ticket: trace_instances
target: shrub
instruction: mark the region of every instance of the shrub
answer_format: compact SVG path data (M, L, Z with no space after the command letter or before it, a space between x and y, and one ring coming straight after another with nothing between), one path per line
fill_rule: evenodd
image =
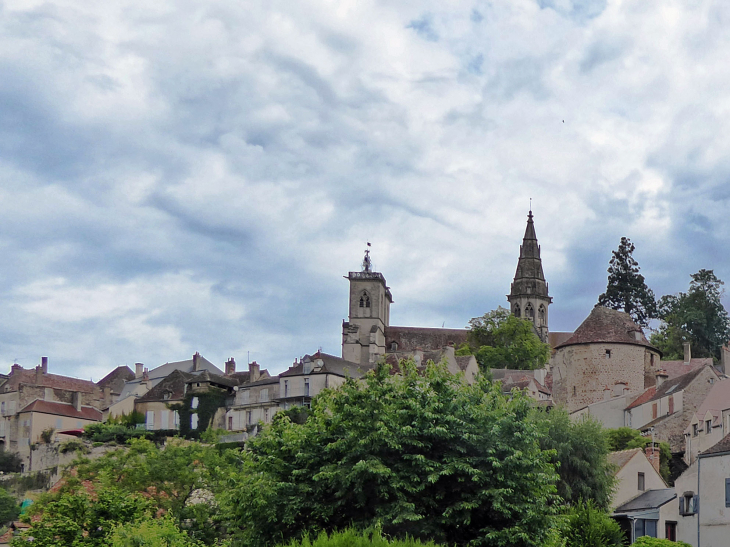
M0 451L0 471L5 473L9 473L20 472L21 469L22 459L17 453L13 453L5 451Z
M50 427L43 430L40 435L41 439L44 443L49 444L53 441L53 436L55 432L55 428Z
M72 439L64 442L59 446L59 451L61 454L65 454L69 452L79 452L82 454L88 454L90 451L88 447L81 441L76 439Z
M652 538L648 536L642 536L634 542L633 546L640 547L691 547L689 544L681 541L672 541L665 539Z
M579 502L570 510L564 532L564 536L566 540L566 547L620 547L624 545L624 535L618 523L605 512L597 508L594 502L590 500L586 502Z
M313 541L306 537L299 541L292 540L286 547L437 547L433 542L423 543L419 540L411 538L403 540L394 539L390 540L383 537L379 530L360 532L350 529L339 532L334 532L329 535L325 532L320 533L317 538Z

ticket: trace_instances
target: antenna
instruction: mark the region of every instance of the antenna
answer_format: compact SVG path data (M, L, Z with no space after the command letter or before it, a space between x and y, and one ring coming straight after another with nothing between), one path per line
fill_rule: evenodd
M530 207L529 208L531 213L532 205L532 198L530 197L529 199L530 203Z

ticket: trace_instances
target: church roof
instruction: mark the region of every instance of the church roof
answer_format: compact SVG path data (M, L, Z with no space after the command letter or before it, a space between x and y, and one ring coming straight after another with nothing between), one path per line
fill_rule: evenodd
M397 352L421 350L426 351L439 350L444 347L450 345L458 346L466 342L469 330L463 329L430 328L416 327L409 327L387 326L384 328L386 351L391 351L392 343L397 343Z
M520 255L513 283L511 287L510 296L537 296L548 297L548 287L544 275L540 255L540 249L535 232L532 211L528 213L528 219L522 245L520 247Z
M572 345L599 343L618 343L644 346L661 353L649 343L642 330L631 318L627 313L600 306L595 306L589 315L568 340L558 345L555 349Z

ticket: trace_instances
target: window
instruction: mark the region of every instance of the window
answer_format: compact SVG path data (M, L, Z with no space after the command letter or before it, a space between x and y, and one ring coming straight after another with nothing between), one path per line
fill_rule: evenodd
M658 403L653 403L652 408L652 419L656 419L658 415Z
M653 369L655 362L655 356L652 352L652 354L650 354L650 364Z
M514 308L514 313L513 311L514 316L520 318L521 316L521 309L519 305L517 303Z
M228 418L228 430L232 430L233 428L233 418L234 417L230 416Z
M698 513L699 505L699 500L697 495L690 491L691 492L685 492L679 500L679 511L680 515L692 515ZM727 481L726 483L726 490L727 488Z
M198 417L197 413L193 413L195 414L191 414L191 429L193 430L197 430L198 426Z
M526 318L534 320L535 314L534 309L529 301L525 308L525 316Z
M673 414L674 412L674 396L672 395L670 395L668 399L669 414Z
M576 396L576 386L573 386L572 391L573 389L573 396Z
M284 397L287 397L288 395L288 382L286 379L284 382Z
M712 424L712 420L706 420L705 423L705 432L706 434L710 434L711 432Z
M692 427L693 435L694 437L698 436L699 428L698 429L698 424L693 424Z
M611 357L611 351L612 350L608 349L606 350L605 351L605 358L610 359Z
M246 414L246 421L247 425L251 425L252 421L252 411L247 411Z
M310 397L310 383L309 378L305 378L304 381L304 396L308 397L309 395Z
M726 507L730 507L730 478L726 478L725 481L725 505Z
M396 352L398 348L398 344L396 342L392 342L391 345L391 351Z
M269 419L269 409L267 408L265 408L263 412L264 414L264 422L267 423L268 423Z
M197 409L198 407L199 401L198 397L193 397L191 403L191 408L193 409Z
M657 537L657 520L640 519L636 519L635 524L635 537L638 538L644 536Z
M363 292L359 300L359 307L362 308L370 308L371 304L369 295L365 292Z
M178 411L176 410L174 411L173 412L173 423L174 429L179 429L180 424L180 420Z
M639 472L638 475L638 490L643 491L645 490L645 475L643 472Z
M269 402L268 389L262 389L259 394L259 401L262 402Z
M546 311L544 305L540 305L538 312L538 317L541 324L545 324Z

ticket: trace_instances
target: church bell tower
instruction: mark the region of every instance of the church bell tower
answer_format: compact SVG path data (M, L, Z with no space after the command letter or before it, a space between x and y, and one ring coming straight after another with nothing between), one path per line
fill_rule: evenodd
M532 321L539 336L543 342L548 343L548 308L552 300L548 293L548 286L544 276L540 255L540 249L535 232L532 211L530 209L528 217L526 229L520 251L520 255L515 276L512 284L510 293L507 297L513 315Z
M368 242L360 272L349 272L347 278L350 284L349 299L349 312L348 321L343 321L342 344L342 358L357 363L376 363L380 357L385 354L385 329L389 324L389 315L392 296L389 288L382 273L373 271L370 256L370 244Z

